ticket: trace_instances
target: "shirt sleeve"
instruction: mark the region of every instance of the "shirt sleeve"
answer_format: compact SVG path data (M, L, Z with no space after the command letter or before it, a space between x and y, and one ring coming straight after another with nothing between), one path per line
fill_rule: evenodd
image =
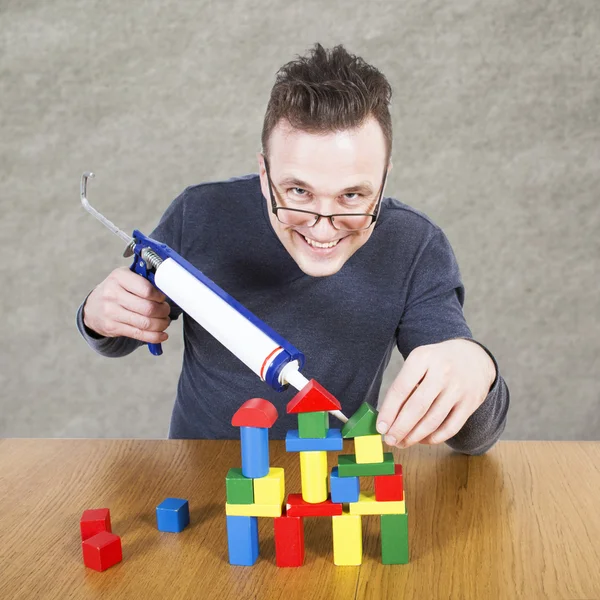
M104 337L86 327L83 321L84 308L90 291L78 309L76 315L76 324L81 335L88 345L100 355L111 358L116 358L128 355L144 344L137 340L123 336L117 337ZM185 205L187 189L170 204L170 205L149 237L167 245L180 254L183 246L183 224L185 220ZM170 318L174 320L178 319L182 311L178 306L169 299L167 300L171 307Z
M449 242L442 230L437 228L418 254L411 270L405 307L398 326L396 338L398 348L405 360L416 347L458 338L467 339L481 346L493 360L497 375L484 402L471 416L457 434L446 442L454 450L467 454L483 454L493 446L500 437L505 428L509 403L509 390L500 373L497 361L490 351L482 344L474 340L463 313L465 292L456 258Z

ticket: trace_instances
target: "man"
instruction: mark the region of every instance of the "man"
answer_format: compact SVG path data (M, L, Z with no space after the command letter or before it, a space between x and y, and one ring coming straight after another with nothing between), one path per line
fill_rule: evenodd
M391 164L392 132L389 104L392 90L382 73L339 46L328 52L318 43L310 53L280 68L267 108L262 135L262 151L258 156L259 174L188 187L169 207L151 237L169 245L306 355L305 376L318 380L339 399L346 414L352 414L365 399L376 407L384 370L395 343L406 361L380 406L378 428L388 445L406 447L416 443L446 443L461 453L482 454L496 442L505 426L510 395L493 356L472 337L463 315L464 291L456 259L445 235L427 216L383 194ZM234 412L248 398L265 397L280 407L280 417L271 432L274 438L282 438L295 421L283 409L296 391L274 392L187 315L183 315L185 351L169 435L175 438L233 438L239 434L229 423ZM128 354L145 342L156 343L167 340L166 328L182 311L142 278L123 267L114 271L90 293L78 313L78 327L90 346L103 355L115 357Z

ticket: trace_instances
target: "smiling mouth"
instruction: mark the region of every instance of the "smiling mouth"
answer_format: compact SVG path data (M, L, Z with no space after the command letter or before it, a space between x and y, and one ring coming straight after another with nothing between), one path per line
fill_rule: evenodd
M309 246L314 250L324 251L331 250L337 246L344 238L342 238L325 243L318 242L307 237L303 235L296 231L296 232L304 241Z

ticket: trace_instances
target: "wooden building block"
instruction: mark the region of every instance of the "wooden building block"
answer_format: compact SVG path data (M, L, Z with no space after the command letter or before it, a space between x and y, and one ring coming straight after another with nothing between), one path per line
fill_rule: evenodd
M156 508L157 527L159 531L177 533L183 531L190 521L189 505L187 500L176 498L167 498L160 504Z
M360 565L362 562L362 532L361 515L344 514L332 517L333 539L334 564L339 566L350 565Z
M379 463L383 462L383 442L380 434L368 435L354 438L355 450L355 455L357 464Z
M254 503L261 504L282 505L285 498L285 484L284 469L279 467L272 467L265 477L253 480L254 488Z
M360 486L360 482L358 477L339 477L338 472L338 467L333 467L330 477L330 482L331 498L333 502L340 503L344 503L357 502L359 498Z
M292 452L315 451L339 451L343 450L343 439L341 435L341 430L332 428L327 430L325 438L300 438L298 430L288 430L286 434L286 452Z
M315 380L311 379L307 385L294 396L287 406L287 412L291 414L321 411L328 411L341 410L341 406L338 400L329 392Z
M116 564L122 560L122 547L120 537L107 531L103 531L89 538L82 542L82 548L84 564L88 567L98 571L103 571Z
M231 468L228 472L226 478L226 495L227 503L234 504L252 504L254 500L253 480L244 476L242 472L241 468Z
M328 495L327 486L327 453L323 451L315 451L313 452L300 452L301 482L303 500L310 503L319 503L325 501Z
M338 455L338 473L340 477L364 476L385 475L389 475L394 474L394 460L392 452L388 452L383 454L383 462L377 463L360 464L356 462L355 454L343 455Z
M354 414L349 419L342 429L342 436L345 438L353 438L368 435L374 435L378 433L376 429L376 421L379 412L365 401Z
M329 427L329 413L322 411L317 412L303 413L298 413L298 430L300 438L325 438Z
M380 519L381 529L382 564L407 564L409 560L408 525L408 514L403 514L395 515L389 514L381 515Z
M304 501L301 494L289 494L286 506L286 514L289 516L310 517L321 516L333 516L342 514L343 508L342 503L335 503L329 498L322 502L318 503L310 503Z
M278 567L297 567L303 564L305 555L304 540L303 518L286 515L283 515L274 519L274 535L275 541L276 563Z
M110 512L108 508L101 509L90 509L84 511L80 520L80 525L81 539L83 541L103 531L112 532L110 517Z
M245 477L250 478L257 478L266 476L269 470L269 453L268 428L244 427L240 427L241 446L242 472Z
M402 464L395 464L395 471L393 475L382 475L374 477L374 484L375 496L377 501L395 501L404 500L402 469Z
M256 562L259 553L258 532L258 522L256 517L240 516L226 516L229 561L231 565L251 566Z
M375 495L373 491L360 491L358 502L349 504L349 513L359 515L401 514L405 513L405 501L392 501L380 502L376 501Z
M282 504L230 504L226 503L226 515L231 516L265 517L279 517L282 513Z

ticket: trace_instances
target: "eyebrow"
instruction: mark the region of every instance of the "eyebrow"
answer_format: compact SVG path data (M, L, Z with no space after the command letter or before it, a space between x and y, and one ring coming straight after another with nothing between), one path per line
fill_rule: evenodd
M374 191L369 181L363 181L345 188L339 193L353 193L357 192L366 195L370 195L374 193ZM299 187L308 190L312 190L312 186L308 183L301 180L293 176L286 176L280 181L280 186L284 187L288 186L293 187Z

